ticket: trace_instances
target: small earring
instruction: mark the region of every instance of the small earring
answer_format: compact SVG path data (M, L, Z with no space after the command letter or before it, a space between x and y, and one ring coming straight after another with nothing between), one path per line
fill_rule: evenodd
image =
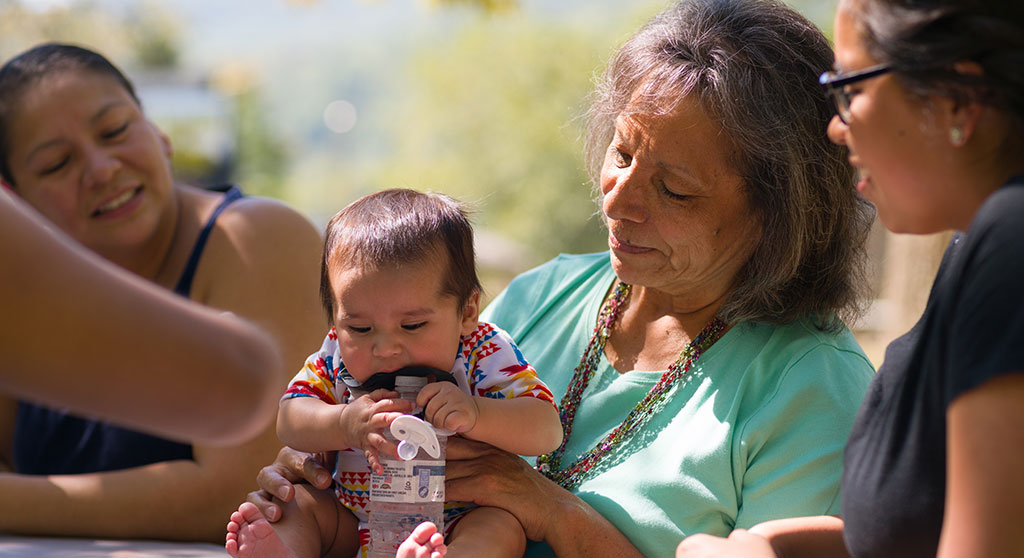
M964 145L965 140L963 131L961 127L957 126L951 127L949 136L951 142L955 147L959 147Z

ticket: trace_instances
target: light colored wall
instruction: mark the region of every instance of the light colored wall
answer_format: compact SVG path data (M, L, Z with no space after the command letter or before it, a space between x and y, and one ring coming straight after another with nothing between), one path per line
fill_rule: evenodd
M883 363L885 348L892 340L909 330L919 318L925 306L939 263L951 236L949 232L930 235L897 235L884 230L877 224L869 250L869 256L872 266L872 282L876 295L870 308L863 320L853 328L856 337L876 367Z

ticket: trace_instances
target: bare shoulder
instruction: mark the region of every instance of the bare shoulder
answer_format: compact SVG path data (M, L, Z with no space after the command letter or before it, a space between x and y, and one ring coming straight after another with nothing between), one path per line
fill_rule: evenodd
M294 258L307 258L311 254L319 254L321 243L320 234L306 217L281 201L269 198L248 196L237 200L226 207L217 219L216 225L211 234L207 248L216 259L231 261L233 253L255 265L262 259L269 258L280 264L289 262ZM204 200L200 205L202 213L211 214L214 209L205 207L210 203ZM223 197L214 193L214 204L219 204ZM211 194L203 192L203 196Z
M269 237L282 237L286 241L293 239L307 242L312 241L319 242L319 233L308 219L299 212L281 201L270 198L254 196L245 196L228 205L217 219L214 233L227 233L232 239L242 241L248 238L264 241ZM180 189L183 211L200 226L207 221L215 209L224 200L224 194L181 185Z
M319 263L322 243L319 232L305 216L280 201L258 197L245 197L228 205L218 217L202 255L193 287L192 297L209 305L229 310L263 323L268 320L295 319L315 322L318 338L322 324L318 305ZM218 194L188 191L204 222L223 198Z
M238 241L249 239L259 240L261 244L276 239L272 246L282 242L287 243L299 242L310 243L319 246L320 234L306 217L281 201L260 197L243 197L227 207L218 219L218 228Z

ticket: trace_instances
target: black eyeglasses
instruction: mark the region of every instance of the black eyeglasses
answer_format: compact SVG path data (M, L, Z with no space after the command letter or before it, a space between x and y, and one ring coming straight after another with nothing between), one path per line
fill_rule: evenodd
M848 124L850 115L850 105L853 94L848 88L850 84L878 76L891 71L891 67L887 64L881 64L850 73L828 71L821 74L819 78L819 82L833 98L836 105L837 113L844 124Z

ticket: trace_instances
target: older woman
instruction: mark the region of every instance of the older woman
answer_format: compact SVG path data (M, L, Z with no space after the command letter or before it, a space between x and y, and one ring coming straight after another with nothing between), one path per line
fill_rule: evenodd
M838 512L841 453L859 401L873 370L842 321L855 310L862 248L872 214L852 189L852 171L823 132L833 108L812 82L832 64L832 53L822 33L792 9L778 2L737 0L681 0L650 21L615 55L600 84L590 116L588 158L609 234L610 253L561 257L516 278L484 314L511 333L560 401L565 441L558 450L539 459L537 470L519 457L461 439L449 442L447 497L506 509L521 521L530 539L547 543L530 548L529 555L590 556L668 555L684 535L701 532L723 534L799 509ZM261 474L261 485L273 494L288 495L286 479L315 468L286 450L276 465ZM264 494L255 493L251 499L266 505Z
M170 172L170 142L145 116L129 80L96 52L68 45L46 44L23 53L0 68L0 176L9 188L70 236L108 260L186 298L251 319L275 337L285 364L275 373L282 385L318 335L322 322L317 299L319 234L305 218L275 201L204 191L176 184ZM0 474L0 532L196 540L220 538L225 517L248 490L245 478L273 456L279 444L270 425L253 441L229 447L167 440L31 404L0 400L0 458L15 470ZM54 312L51 351L68 350L59 311ZM89 360L93 351L130 352L138 348L113 345L95 348L78 356ZM75 370L39 369L34 374L75 375ZM124 406L140 406L142 402L123 401ZM94 318L100 324L106 317L98 312ZM151 373L145 366L137 374Z
M771 522L725 540L699 536L685 540L676 556L742 556L971 557L1021 557L1024 553L1019 510L1024 494L1024 304L1024 84L1024 10L1019 3L996 0L842 0L836 16L836 70L820 77L835 99L837 111L828 128L832 140L849 148L850 160L860 171L859 190L876 204L881 221L892 231L919 234L957 230L942 262L924 312L916 326L892 344L856 420L844 461L842 517L808 517Z

